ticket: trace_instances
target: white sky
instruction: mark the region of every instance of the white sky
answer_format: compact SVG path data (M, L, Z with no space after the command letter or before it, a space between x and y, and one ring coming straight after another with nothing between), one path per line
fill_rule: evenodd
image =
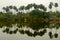
M46 6L47 8L50 2L55 2L53 3L57 2L59 5L58 9L60 12L60 0L0 0L0 12L2 9L2 7L11 5L16 6L19 8L19 6L23 5L27 6L26 5L31 3L42 4ZM52 9L55 10L55 8Z

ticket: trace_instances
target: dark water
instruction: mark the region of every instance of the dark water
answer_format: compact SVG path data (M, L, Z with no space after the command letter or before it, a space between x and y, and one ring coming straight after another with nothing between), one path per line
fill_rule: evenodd
M8 24L0 23L0 40L60 40L60 23L57 22L57 23L43 22L28 22L26 23L21 22L14 24L9 24L11 23ZM3 26L3 24L4 24L4 25Z

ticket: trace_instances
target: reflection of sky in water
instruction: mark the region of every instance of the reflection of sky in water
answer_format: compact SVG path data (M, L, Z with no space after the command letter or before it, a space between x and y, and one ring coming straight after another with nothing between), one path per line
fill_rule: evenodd
M43 4L47 7L49 4L49 2L55 2L53 3L57 2L59 5L59 7L60 7L60 0L0 0L0 11L2 7L5 6L14 5L18 7L22 5L26 5L31 3L42 4ZM55 10L54 7L53 10ZM59 9L59 8L57 9L60 11Z
M30 37L25 34L24 35L19 33L18 31L17 34L13 34L9 35L11 34L2 33L2 29L0 29L0 40L41 40L39 39L44 40L59 40L60 38L60 29L57 30L58 36L58 38L54 38L54 37L51 39L49 38L48 33L50 30L51 29L47 29L47 33L41 37L39 36L34 37ZM54 27L52 30L52 31L54 35L55 30Z

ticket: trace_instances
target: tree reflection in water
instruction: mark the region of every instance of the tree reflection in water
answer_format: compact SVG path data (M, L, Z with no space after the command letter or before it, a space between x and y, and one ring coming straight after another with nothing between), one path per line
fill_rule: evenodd
M10 23L7 26L6 23L5 24L3 23L2 26L0 26L0 28L3 28L3 33L7 33L7 34L16 34L18 31L20 34L25 34L31 37L41 36L41 37L46 34L45 33L47 33L47 29L46 28L51 29L51 31L48 34L50 38L52 39L53 37L58 38L58 34L57 31L56 31L59 28L59 25L57 23L54 26L50 25L50 22L37 22L37 21L33 21L33 22L19 22L19 23L17 22L16 27L12 25L12 23ZM56 28L56 30L55 30L55 34L52 34L52 28ZM31 28L33 30L33 34L32 31L30 31ZM12 28L14 29L12 30ZM23 29L26 28L26 29ZM14 24L15 25L15 24ZM13 27L14 27L14 28Z

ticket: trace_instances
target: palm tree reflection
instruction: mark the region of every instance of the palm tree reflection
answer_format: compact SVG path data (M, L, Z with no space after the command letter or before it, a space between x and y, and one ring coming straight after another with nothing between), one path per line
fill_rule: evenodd
M49 22L35 22L34 20L33 22L29 22L29 23L23 23L21 22L21 23L17 23L17 25L16 28L14 27L14 30L11 30L13 27L11 23L9 23L9 25L4 24L6 28L3 30L3 33L7 33L7 34L17 34L18 31L20 34L25 34L31 37L41 36L41 37L46 34L45 33L47 33L47 29L46 28L51 28L52 29L52 28L56 28L55 33L54 35L52 35L52 30L48 34L49 36L52 39L53 37L58 38L58 35L56 30L57 30L57 27L56 27L57 25L56 23L55 26L50 26ZM32 29L34 32L32 33L32 31L29 30L28 28ZM4 26L1 26L1 28L4 28ZM27 29L24 30L23 28L25 28L26 27ZM24 26L26 26L24 27ZM42 30L42 29L44 29ZM19 26L19 27L18 27ZM27 29L28 29L28 30Z
M52 32L49 32L49 36L52 40L53 37Z

